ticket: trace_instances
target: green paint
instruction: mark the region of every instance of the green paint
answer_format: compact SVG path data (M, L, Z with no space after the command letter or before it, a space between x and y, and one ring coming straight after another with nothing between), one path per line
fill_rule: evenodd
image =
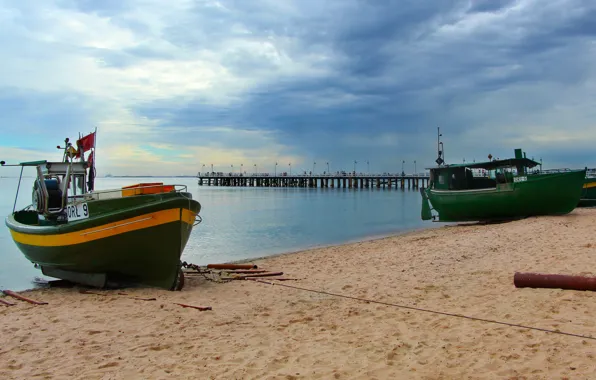
M60 247L42 247L26 245L19 243L17 245L27 259L42 266L55 267L64 270L83 273L106 273L112 280L124 280L145 285L169 289L175 281L181 256L193 227L183 222L173 222L161 225L133 231L82 244Z
M179 270L180 258L188 240L193 226L180 220L155 226L147 227L83 243L56 247L47 247L16 243L26 258L33 262L43 266L81 273L106 273L110 279L129 281L145 285L170 289L174 283ZM167 193L135 196L97 201L87 201L91 218L73 222L58 224L46 221L45 225L35 223L39 220L35 212L23 212L8 216L5 223L11 230L28 234L59 235L104 225L149 213L173 209L186 209L198 214L201 207L199 202L192 200L191 193L172 192Z
M18 165L25 166L36 166L45 164L48 162L45 160L39 160L37 161L23 162Z
M57 224L51 221L40 221L41 225L31 225L32 223L22 220L18 220L18 213L16 219L22 223L15 223L15 217L11 216L7 217L6 222L7 226L12 230L23 233L44 235L53 234L60 234L82 230L107 224L134 217L142 214L175 208L185 208L197 213L200 212L201 205L196 200L192 200L192 194L184 192L172 192L166 193L133 196L113 199L86 201L89 208L90 218L68 223Z
M421 218L423 220L431 220L432 218L432 214L428 199L426 192L422 189L421 194L423 199L422 203Z
M543 174L533 174L527 169L535 166L539 163L524 158L518 159L510 159L465 165L450 165L431 169L431 181L428 189L421 190L423 198L421 216L423 220L429 220L429 206L438 213L438 221L447 222L505 220L542 215L557 215L569 213L576 207L579 201L586 173L586 170L581 170ZM469 167L495 170L494 177L474 177ZM517 173L507 169L515 168Z

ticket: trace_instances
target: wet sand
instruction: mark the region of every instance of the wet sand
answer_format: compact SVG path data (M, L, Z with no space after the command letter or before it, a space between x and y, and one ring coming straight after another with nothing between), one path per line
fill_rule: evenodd
M596 275L596 209L578 209L566 216L533 218L501 224L447 226L388 238L305 251L253 261L261 268L284 272L283 277L300 279L272 285L250 281L213 282L199 276L187 276L185 288L179 292L151 289L93 290L101 295L80 293L81 287L34 290L20 293L49 305L33 305L8 297L16 306L0 306L0 379L46 378L117 379L364 379L411 378L430 379L523 378L532 379L591 378L596 371L596 340L497 324L430 312L449 313L589 336L595 332L596 293L573 290L514 288L514 272L529 272ZM213 307L207 311L180 307L176 303ZM285 287L281 284L336 294L332 295ZM150 302L139 298L156 298Z

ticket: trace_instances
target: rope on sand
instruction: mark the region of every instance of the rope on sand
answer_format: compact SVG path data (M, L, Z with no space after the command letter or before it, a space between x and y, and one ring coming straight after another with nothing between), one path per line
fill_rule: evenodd
M596 340L596 337L589 336L578 334L570 333L558 330L554 330L511 323L475 317L452 313L438 311L427 309L404 305L396 304L380 301L372 300L356 297L339 294L318 290L310 289L286 284L274 283L252 278L251 281L258 282L270 285L279 286L316 293L337 297L345 298L369 303L373 303L400 308L407 309L441 315L462 318L481 322L498 324L507 326L539 331L556 334L570 336L585 339Z

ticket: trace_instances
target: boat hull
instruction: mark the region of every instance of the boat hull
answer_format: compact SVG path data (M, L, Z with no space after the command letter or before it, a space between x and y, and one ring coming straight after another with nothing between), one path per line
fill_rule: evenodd
M439 216L439 221L450 222L504 220L543 215L560 215L569 213L576 207L579 201L585 176L585 170L551 174L527 175L524 181L502 184L494 188L487 189L461 190L457 191L426 189L426 196Z
M164 195L147 195L103 201L88 202L90 214L98 216L85 220L55 226L29 225L20 223L14 215L8 217L6 223L16 244L27 259L41 266L44 273L61 278L60 273L73 273L82 275L83 283L85 275L104 274L108 280L129 282L169 289L174 289L180 270L180 257L188 241L196 216L200 210L200 205L197 201L190 199L190 194L171 193Z
M586 178L584 184L581 197L579 202L578 207L596 207L596 178Z

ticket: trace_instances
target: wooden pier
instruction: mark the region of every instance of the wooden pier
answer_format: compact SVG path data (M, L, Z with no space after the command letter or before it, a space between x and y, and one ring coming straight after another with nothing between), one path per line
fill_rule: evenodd
M260 173L251 175L241 174L234 174L207 173L197 176L199 186L245 187L287 187L310 188L346 188L350 189L387 188L416 189L420 187L428 186L429 176L421 174L401 175L397 174L327 175L270 175L266 173Z

